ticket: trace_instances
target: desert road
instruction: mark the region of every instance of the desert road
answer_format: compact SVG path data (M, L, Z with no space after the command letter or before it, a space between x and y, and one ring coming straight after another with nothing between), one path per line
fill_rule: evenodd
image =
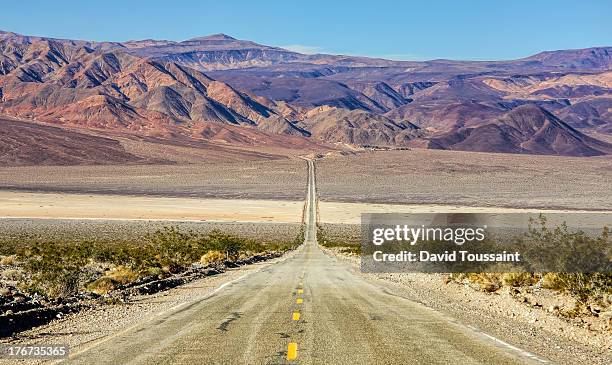
M435 311L386 291L384 287L361 277L345 264L325 254L316 242L316 194L314 161L307 161L309 171L305 218L306 222L305 243L283 260L217 288L212 294L192 302L181 303L169 311L115 334L73 350L70 358L62 362L73 364L352 364L510 364L541 363L546 361L466 327Z

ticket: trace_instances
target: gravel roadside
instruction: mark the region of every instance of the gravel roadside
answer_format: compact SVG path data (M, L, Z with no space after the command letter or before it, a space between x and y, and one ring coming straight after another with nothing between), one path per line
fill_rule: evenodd
M468 286L452 282L445 285L443 274L398 273L386 274L361 273L359 266L359 257L342 254L335 250L323 248L326 253L351 266L354 272L385 287L391 293L422 304L440 312L478 331L545 358L556 364L588 364L607 365L612 364L612 334L608 331L595 331L579 327L542 309L521 304L507 291L494 294L477 291Z

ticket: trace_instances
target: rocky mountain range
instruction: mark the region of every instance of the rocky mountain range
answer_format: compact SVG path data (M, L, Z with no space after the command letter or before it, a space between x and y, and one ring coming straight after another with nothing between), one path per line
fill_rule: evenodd
M84 133L98 137L119 136L130 139L153 139L175 144L205 143L209 145L278 148L340 148L344 146L419 147L471 151L588 156L612 153L612 145L604 141L612 136L612 47L544 52L524 59L505 61L466 61L436 60L420 62L320 54L308 55L237 39L221 34L181 41L145 40L121 42L95 42L27 36L0 31L0 114L32 124L29 128L5 122L0 122L0 136L7 138L13 133L47 133L49 124L74 133ZM49 138L49 143L57 143L57 138Z

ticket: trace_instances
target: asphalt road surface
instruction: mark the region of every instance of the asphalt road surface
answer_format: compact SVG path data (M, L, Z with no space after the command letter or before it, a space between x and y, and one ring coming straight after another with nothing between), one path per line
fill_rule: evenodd
M314 164L309 160L309 179L305 218L307 225L304 244L295 252L288 255L287 259L229 283L202 300L181 304L170 311L74 353L66 363L79 364L350 364L520 364L545 362L525 352L504 344L455 322L439 313L409 300L393 295L384 288L353 273L350 267L324 254L316 243L316 202Z

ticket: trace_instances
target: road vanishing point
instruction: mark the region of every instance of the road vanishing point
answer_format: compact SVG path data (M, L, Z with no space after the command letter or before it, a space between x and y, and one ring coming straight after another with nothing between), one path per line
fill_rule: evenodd
M281 260L224 285L205 297L182 305L121 332L72 351L70 358L62 362L72 364L399 364L540 364L546 361L456 321L422 305L391 293L381 284L363 277L351 266L325 254L317 243L317 225L315 161L307 159L308 178L305 214L305 243Z

